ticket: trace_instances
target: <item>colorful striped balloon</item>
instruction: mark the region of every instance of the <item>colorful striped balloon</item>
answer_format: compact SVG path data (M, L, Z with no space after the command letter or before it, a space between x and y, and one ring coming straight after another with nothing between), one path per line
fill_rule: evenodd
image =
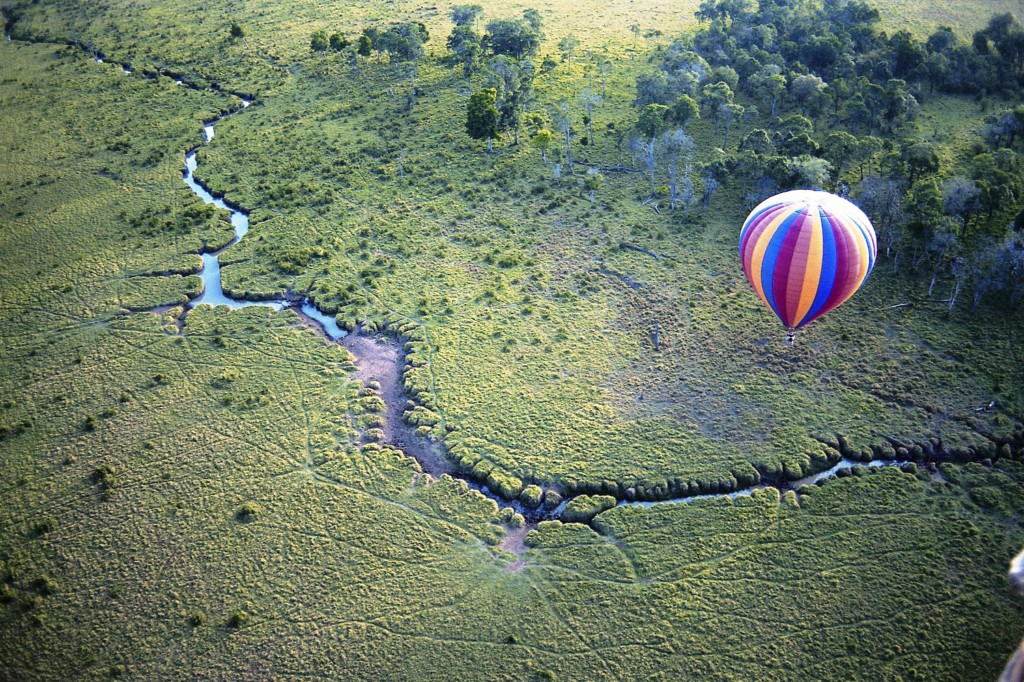
M874 264L877 248L876 235L868 218L860 209L845 199L823 191L795 190L776 195L759 204L746 219L740 236L739 251L744 273L755 291L780 319L790 333L829 312L850 298L863 283Z

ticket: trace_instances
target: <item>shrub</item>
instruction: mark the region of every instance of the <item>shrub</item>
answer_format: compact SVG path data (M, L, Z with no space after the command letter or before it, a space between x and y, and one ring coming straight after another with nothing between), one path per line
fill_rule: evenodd
M47 596L51 595L58 590L58 584L49 575L43 575L36 579L32 584L33 587L40 595Z
M245 625L250 619L249 614L243 610L235 610L229 617L227 621L227 627L236 629Z
M543 490L539 485L532 484L525 487L519 497L523 504L529 508L536 508L540 506L543 498Z
M36 523L33 528L33 531L36 536L41 536L55 529L56 527L56 520L51 517L47 517Z
M248 523L255 520L263 511L262 507L257 502L249 501L243 504L236 513L236 519L241 522Z
M598 514L616 506L616 499L609 495L582 495L569 501L562 514L562 521L568 523L588 523Z

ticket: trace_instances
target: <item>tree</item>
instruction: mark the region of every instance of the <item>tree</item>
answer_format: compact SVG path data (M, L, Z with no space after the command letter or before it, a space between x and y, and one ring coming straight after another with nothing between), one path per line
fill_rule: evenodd
M1020 207L1021 198L1024 197L1024 179L1022 175L1021 161L1018 155L1007 149L1001 149L993 152L980 154L973 158L970 165L971 177L979 191L980 208L985 214L986 229L1001 238L1007 226L1013 219L1013 215Z
M727 106L733 102L733 92L726 83L722 82L705 85L701 92L699 103L701 108L708 114L713 126L714 133L717 135L718 125L722 118L723 113Z
M571 122L571 110L568 102L562 99L558 104L556 110L555 120L564 135L566 150L566 157L569 173L573 174L573 157L571 143L571 138L573 132Z
M776 64L769 64L753 75L749 80L750 84L768 107L772 118L776 116L777 107L779 99L786 90L787 80L781 73L781 69Z
M827 135L824 140L824 156L833 167L835 179L837 183L841 180L842 173L847 162L853 158L858 146L858 141L856 137L842 130L837 130Z
M882 91L882 116L888 130L895 130L916 117L918 106L917 99L907 90L907 85L903 80L895 79L889 79Z
M475 31L471 25L456 25L447 40L446 45L452 53L456 63L461 63L463 67L463 73L467 80L471 77L475 66L483 51L481 36Z
M728 146L728 140L731 127L734 121L741 118L745 112L745 108L741 105L730 102L721 111L720 116L723 126L723 149Z
M603 182L604 178L595 168L590 168L584 180L584 188L588 193L588 195L591 206L594 206L595 194L596 190L600 187Z
M539 40L542 36L542 18L539 11L533 8L529 8L523 11L523 19L532 29L537 35Z
M880 138L868 135L859 139L851 160L858 165L859 173L859 178L863 179L865 166L866 164L870 172L870 161L883 149L884 144Z
M612 64L610 60L602 58L597 62L597 70L601 80L601 94L602 102L606 97L606 82L608 74L611 72Z
M689 170L691 166L691 157L695 145L692 138L680 128L665 133L663 141L669 157L669 192L670 208L675 209L679 195L677 184L677 176L676 172L679 159L683 156L688 170L683 183L689 182L692 194L692 182L689 178ZM686 218L688 216L688 208Z
M878 236L879 244L884 247L886 257L892 261L894 272L898 269L901 248L906 235L903 222L903 208L901 200L904 192L903 183L873 174L863 179L856 188L855 193L857 204L871 217Z
M1024 131L1024 105L1020 105L1012 109L1008 109L1001 112L993 123L989 124L986 130L986 138L995 146L1013 149L1018 136Z
M504 55L499 55L490 60L489 66L491 84L495 85L498 93L497 105L499 112L499 129L514 131L515 143L519 144L519 126L525 106L532 94L532 85L535 72L533 64L528 60L520 63Z
M639 108L650 104L666 104L669 100L670 91L667 77L664 72L659 70L651 73L640 74L636 80L636 90L637 94L633 104Z
M232 21L230 27L230 37L235 40L240 39L244 39L246 35L245 29L238 23L236 21Z
M454 24L458 27L465 26L472 26L483 12L483 8L479 5L457 5L452 7L450 15Z
M596 106L601 103L601 98L588 88L584 88L580 95L580 104L584 110L583 122L587 129L588 137L591 144L596 144L596 137L593 126L593 119Z
M770 155L775 153L775 146L769 134L764 129L754 129L743 138L739 147L739 151L750 151L759 155Z
M486 139L488 152L492 152L492 141L498 137L498 125L499 113L496 106L497 92L494 88L488 88L479 92L472 94L467 104L467 133L474 139Z
M579 42L572 34L566 36L557 44L562 56L563 61L571 64L572 59L579 44Z
M494 55L505 55L517 60L534 55L539 47L540 41L539 32L524 20L516 19L496 19L488 23L485 41Z
M950 26L939 26L928 38L926 42L926 48L928 52L934 53L945 54L950 53L957 44L957 39L955 34Z
M668 109L665 105L649 104L642 109L639 115L636 128L644 144L645 156L650 176L652 192L655 192L655 175L656 159L655 154L656 140L666 129L668 124L665 119L665 113Z
M933 145L925 142L918 142L902 148L899 159L908 180L908 185L913 186L918 179L925 174L938 172L939 164L938 156Z
M672 104L665 113L666 120L669 124L685 131L686 126L689 122L700 118L699 107L696 101L688 95L684 94L678 97Z
M540 150L542 154L542 161L546 163L547 159L547 151L554 141L554 133L550 130L546 128L540 128L533 136L530 140L530 144Z
M831 173L831 168L828 162L823 159L810 156L801 156L786 160L786 167L791 177L791 184L796 187L820 190L825 187L829 180Z
M379 50L388 52L392 58L404 61L417 61L424 53L423 45L429 40L429 34L424 24L417 22L407 22L392 26L379 35L378 39L374 41L374 46Z
M827 84L820 78L812 74L794 76L790 84L790 94L797 103L802 112L814 115L820 113L826 97Z
M970 222L971 216L981 207L980 196L980 191L973 181L962 177L955 177L947 180L943 183L943 209L947 215L957 220L961 227L960 233L964 234Z

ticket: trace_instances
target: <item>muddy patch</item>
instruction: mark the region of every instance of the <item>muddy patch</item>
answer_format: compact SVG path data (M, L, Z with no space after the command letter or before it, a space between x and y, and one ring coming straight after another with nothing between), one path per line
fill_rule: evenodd
M503 541L500 547L502 551L510 553L516 556L516 561L508 565L504 570L507 572L520 572L526 565L526 561L522 558L526 549L525 542L526 535L532 530L537 527L537 523L527 523L522 528L510 530Z
M443 474L456 475L454 467L440 451L438 446L416 436L415 428L405 423L402 418L408 400L402 382L403 355L396 342L387 337L372 337L356 332L336 341L355 356L357 369L352 378L365 386L375 382L380 385L378 391L385 404L385 423L382 428L385 443L394 447L415 458L420 464L423 471L436 478Z

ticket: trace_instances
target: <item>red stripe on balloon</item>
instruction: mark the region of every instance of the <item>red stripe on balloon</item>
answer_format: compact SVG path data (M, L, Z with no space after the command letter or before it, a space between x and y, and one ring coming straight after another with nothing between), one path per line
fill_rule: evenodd
M855 260L857 252L857 248L852 236L840 225L833 222L831 215L830 222L836 245L836 274L832 291L825 304L817 317L826 314L847 299L852 292L850 286L851 275L855 280L857 272Z
M797 208L794 220L789 226L776 260L773 275L773 296L779 316L787 327L792 327L795 323L794 319L797 310L799 297L799 289L795 301L793 295L794 283L794 277L799 277L806 264L799 261L798 250L801 234L808 222L806 214L802 208Z

